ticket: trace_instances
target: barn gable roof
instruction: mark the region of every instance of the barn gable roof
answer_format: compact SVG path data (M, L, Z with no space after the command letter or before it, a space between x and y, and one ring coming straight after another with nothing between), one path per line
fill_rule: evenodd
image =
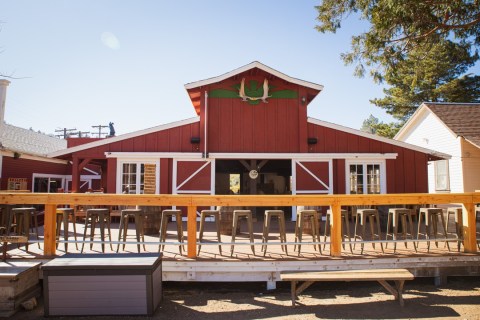
M440 103L426 102L421 105L407 122L396 135L395 139L399 138L410 132L423 113L429 111L433 113L454 135L463 137L464 138L479 148L480 148L480 122L477 120L480 119L480 103Z
M47 154L67 148L67 140L49 136L45 134L36 132L31 130L3 123L0 126L0 149L36 156L47 156Z
M381 142L386 143L400 147L409 149L428 154L436 158L449 159L452 157L450 155L433 150L421 147L411 144L404 142L383 137L373 134L347 127L316 119L312 118L308 118L308 122L313 124L348 133L363 137Z
M193 118L187 119L157 126L121 135L92 142L61 150L48 154L49 157L58 157L66 155L72 153L105 145L141 136L160 131L193 123L201 121L199 117L195 117Z
M197 114L200 112L200 100L201 92L200 88L206 86L220 82L240 74L256 68L288 82L294 84L307 88L314 91L316 95L323 90L323 85L321 85L306 81L291 77L281 72L263 64L257 61L255 61L248 64L218 76L198 81L185 84L184 86L189 95Z

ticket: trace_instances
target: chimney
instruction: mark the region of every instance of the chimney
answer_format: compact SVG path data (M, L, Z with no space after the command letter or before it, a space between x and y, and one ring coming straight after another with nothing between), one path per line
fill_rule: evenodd
M7 87L10 83L10 81L4 79L0 79L0 125L3 125L5 121L4 116L5 118L5 107L6 95Z

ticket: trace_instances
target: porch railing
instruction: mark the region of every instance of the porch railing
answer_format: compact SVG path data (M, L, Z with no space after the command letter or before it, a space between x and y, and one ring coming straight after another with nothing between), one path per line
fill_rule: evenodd
M56 255L56 210L58 205L122 205L159 206L163 207L176 206L187 207L187 254L189 258L196 258L197 232L197 207L222 206L249 206L253 207L266 206L330 206L332 210L331 233L331 256L341 256L342 237L341 230L341 207L356 205L395 205L399 204L412 205L441 204L458 204L463 206L463 233L464 251L470 253L477 253L476 224L476 218L475 205L480 203L480 191L471 193L441 194L393 194L371 195L235 195L142 195L116 194L83 194L73 193L69 194L35 193L0 193L0 204L14 205L19 204L45 204L44 231L44 256L48 257Z

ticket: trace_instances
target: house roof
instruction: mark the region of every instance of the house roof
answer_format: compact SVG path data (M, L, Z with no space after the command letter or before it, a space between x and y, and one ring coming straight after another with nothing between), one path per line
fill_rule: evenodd
M311 101L317 94L323 90L323 85L318 84L306 81L291 77L283 73L261 63L257 61L255 61L248 64L218 76L198 81L185 84L184 86L188 93L195 109L198 115L200 112L200 100L201 92L200 88L208 85L217 83L256 68L290 83L296 84L307 88L311 90L313 96L308 98L307 102Z
M400 147L409 149L428 154L434 157L445 159L449 159L452 157L450 155L440 152L415 145L400 141L391 139L362 131L355 129L324 121L313 118L308 118L308 122L314 124L337 130L375 140L382 142L391 144Z
M56 138L45 134L3 123L4 124L0 124L0 149L5 150L37 156L45 156L52 152L64 149L67 147L67 140Z
M480 148L480 103L439 103L427 102L422 104L397 134L394 139L396 139L403 136L416 121L417 118L425 111L429 110L454 134L464 138L476 146Z

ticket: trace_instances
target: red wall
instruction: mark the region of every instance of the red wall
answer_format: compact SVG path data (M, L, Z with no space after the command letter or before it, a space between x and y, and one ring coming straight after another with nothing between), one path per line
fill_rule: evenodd
M8 178L28 178L27 188L31 191L32 185L32 177L33 173L52 174L65 175L71 173L71 165L60 164L20 158L15 160L13 157L4 156L2 162L2 172L1 185L0 189L6 190L8 186Z

